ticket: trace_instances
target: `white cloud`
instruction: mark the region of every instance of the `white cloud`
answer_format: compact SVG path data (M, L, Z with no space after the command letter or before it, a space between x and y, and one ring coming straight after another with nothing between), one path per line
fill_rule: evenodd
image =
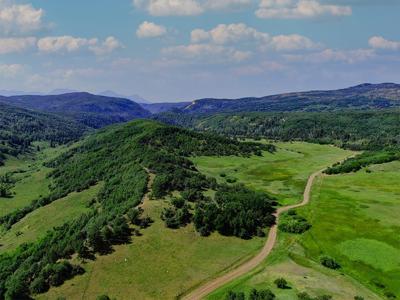
M253 0L133 0L133 5L138 8L145 9L150 15L157 16L169 16L173 15L178 16L189 16L198 15L210 10L220 10L240 8L251 4Z
M77 51L84 47L89 46L93 46L97 44L99 40L95 39L78 38L70 36L58 36L56 37L49 37L41 38L38 42L38 47L39 51L44 52L50 53L59 52L72 52Z
M272 47L278 51L288 51L295 50L310 49L314 49L320 47L320 45L315 43L310 39L306 37L297 34L293 34L291 35L282 35L274 36L272 39L271 43Z
M352 64L368 60L373 58L377 55L373 49L364 49L342 50L326 49L322 51L314 53L299 55L285 55L286 59L294 62L299 61L311 63L337 62L342 62Z
M349 6L340 5L322 4L316 0L261 0L259 6L258 10L256 12L256 16L260 18L271 18L294 19L312 18L316 17L325 16L348 16L352 14L352 8Z
M214 28L209 31L206 31L202 29L196 29L191 32L191 39L193 43L196 43L204 41L210 41L217 44L224 44L231 43L248 40L251 41L255 41L263 43L267 43L269 40L269 35L266 33L260 32L253 28L249 27L245 24L241 23L235 24L221 24Z
M206 9L215 10L220 10L227 9L244 7L250 5L252 2L252 0L207 0L204 5L205 10Z
M3 54L7 54L12 53L21 52L35 46L36 40L36 38L32 37L27 37L25 38L0 38L0 55Z
M249 46L254 48L254 42L259 49L262 50L272 49L278 51L290 51L306 49L316 49L322 47L308 38L298 34L286 35L271 36L267 33L258 31L257 29L250 27L242 23L236 24L221 24L217 26L209 31L202 29L196 29L191 32L191 43L211 43L221 45L238 43L242 46Z
M113 51L123 47L122 43L119 40L112 36L107 37L99 46L97 43L89 46L89 49L97 55L104 55L112 53Z
M13 78L23 71L24 70L24 66L19 64L0 64L0 76L6 78Z
M36 9L30 4L25 4L21 5L11 4L7 1L0 1L0 31L7 34L16 33L24 33L33 32L41 29L43 25L42 20L44 13L43 9Z
M145 21L141 24L140 25L136 32L136 35L140 38L150 38L159 37L164 35L168 32L164 26L158 25L154 23Z
M237 50L233 48L219 45L207 44L192 44L188 45L183 45L171 47L166 48L162 49L162 53L170 56L192 60L206 60L210 62L225 62L229 61L234 62L239 62L243 61L247 59L251 56L251 52L247 51L243 51Z
M188 16L201 14L204 10L198 2L194 0L133 0L133 3L136 7L145 9L150 14L154 16L168 16L175 15Z
M73 52L78 51L83 49L87 49L91 51L97 55L102 55L110 53L116 49L122 47L122 44L114 37L109 37L101 43L99 43L99 39L95 38L88 39L69 36L59 36L55 37L47 37L39 39L37 45L40 52L49 53L58 53Z
M400 41L396 41L388 40L380 36L374 36L369 39L369 44L372 48L376 49L393 50L400 50Z

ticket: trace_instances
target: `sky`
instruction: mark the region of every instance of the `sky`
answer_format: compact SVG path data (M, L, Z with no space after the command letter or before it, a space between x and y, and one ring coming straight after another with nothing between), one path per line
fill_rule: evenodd
M56 89L67 89L99 93L109 90L122 95L137 95L154 102L177 102L209 97L218 98L237 98L251 96L261 96L292 91L341 88L363 83L400 82L400 0L84 0L0 0L0 90L48 93Z

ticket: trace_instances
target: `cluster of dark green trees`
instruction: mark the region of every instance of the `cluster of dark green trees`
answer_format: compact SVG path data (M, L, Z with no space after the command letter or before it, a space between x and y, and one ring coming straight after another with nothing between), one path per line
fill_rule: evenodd
M296 211L292 210L290 210L290 211L282 216L278 226L280 230L286 232L290 233L299 234L303 233L311 228L311 224L309 224L307 220L304 217L297 215Z
M361 170L361 169L370 165L386 163L398 160L400 160L400 151L397 149L390 150L372 151L367 151L354 157L347 159L343 163L339 163L325 170L325 173L330 175L335 174L355 172Z
M14 180L10 175L8 172L7 174L3 175L0 176L0 197L6 198L4 197L9 197L12 195L11 190L11 189L14 185L15 181Z
M65 196L72 192L79 192L101 182L103 186L92 205L91 211L49 232L45 238L33 244L23 245L14 252L0 256L0 298L21 299L27 295L46 291L49 287L58 285L67 279L83 271L77 266L70 266L65 262L75 253L82 259L91 259L97 254L109 253L112 249L112 245L130 242L135 225L145 229L152 221L141 216L142 211L137 208L147 190L148 178L147 169L156 175L153 185L153 193L155 197L161 197L173 191L182 191L185 202L173 201L173 211L164 213L166 219L176 219L180 224L191 221L191 215L185 201L194 201L205 190L215 186L215 180L210 179L199 173L187 156L194 155L251 155L263 150L266 146L254 143L242 144L236 141L207 134L193 133L183 129L170 127L151 121L142 120L105 129L87 138L84 142L47 164L54 169L50 175L52 180L50 197L37 199L29 206L16 211L0 219L0 223L8 229L28 213ZM260 199L255 201L261 209L260 213L273 211L271 204L263 206ZM265 226L274 220L257 220L258 226ZM251 214L248 208L247 218L254 217L259 219L258 213Z
M193 220L196 228L199 233L204 236L208 235L214 231L218 231L221 235L235 236L246 239L256 235L260 236L264 235L263 228L271 226L275 223L275 218L273 214L275 210L276 201L264 193L251 190L242 185L238 184L233 186L223 185L219 186L215 194L214 201L198 201L196 204Z
M273 294L271 290L267 289L263 290L252 289L248 295L246 297L245 293L241 292L237 292L229 291L225 298L225 300L273 300L275 299L275 295Z

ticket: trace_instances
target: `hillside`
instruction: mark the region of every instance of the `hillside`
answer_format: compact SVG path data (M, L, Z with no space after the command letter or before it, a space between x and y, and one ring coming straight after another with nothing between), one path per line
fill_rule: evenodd
M71 120L55 115L31 111L15 107L0 103L0 164L1 166L5 154L15 156L31 149L31 143L35 141L46 141L52 144L62 144L77 140L89 129L83 125Z
M94 128L98 128L115 123L125 122L138 118L146 118L151 114L138 104L128 99L100 96L87 93L68 93L69 94L39 96L35 95L29 95L5 97L0 96L0 102L23 108L59 114L65 117L70 117L87 126Z
M76 192L80 193L102 183L101 189L89 204L89 211L77 217L65 220L63 224L50 230L44 237L34 243L25 245L0 257L0 298L20 299L29 294L37 294L48 290L50 286L59 286L67 279L85 271L79 264L72 264L69 260L75 253L82 259L92 259L96 256L113 252L113 245L130 243L135 233L139 235L139 228L145 228L151 224L151 220L141 216L141 211L138 207L148 189L149 172L155 175L151 196L157 198L162 198L175 191L182 191L182 198L172 201L161 215L167 227L178 228L193 222L198 232L205 237L215 231L228 236L236 236L246 239L256 235L263 229L275 223L273 216L275 201L264 193L251 191L243 186L232 186L218 185L216 181L201 174L187 157L195 155L230 155L249 156L253 154L261 155L262 150L274 151L272 146L253 143L243 143L213 135L197 133L151 121L141 120L122 125L116 125L93 134L78 146L63 154L45 165L53 169L49 176L51 181L49 195L40 196L27 206L18 209L0 218L1 228L6 235L27 218L32 218L32 214ZM215 189L215 202L203 195L204 190Z
M190 102L178 102L176 103L153 103L149 104L145 103L141 103L141 106L145 109L149 111L154 114L171 111L182 109L190 105Z
M203 113L212 114L224 112L253 112L257 111L272 112L305 111L331 111L349 109L378 109L396 107L400 107L400 85L392 83L385 83L381 84L364 84L344 89L325 91L315 91L290 93L268 96L258 98L252 97L237 99L212 99L212 98L196 100L189 105L182 109L182 113L195 114Z
M263 138L288 141L293 140L299 140L327 144L335 144L341 147L357 150L376 150L385 147L400 146L400 111L396 109L386 110L339 111L331 112L287 112L283 113L277 112L273 113L269 112L229 113L210 115L195 115L169 112L157 115L154 118L165 123L187 127L201 131L209 131L223 135L239 137Z

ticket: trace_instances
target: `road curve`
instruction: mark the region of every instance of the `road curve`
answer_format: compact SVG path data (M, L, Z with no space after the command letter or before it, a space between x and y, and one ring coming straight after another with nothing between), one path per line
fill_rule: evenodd
M320 169L320 171L313 173L308 179L304 192L302 202L297 204L278 208L275 214L276 218L276 225L272 226L270 229L267 240L262 250L256 256L233 270L202 285L185 296L181 299L188 300L200 300L222 286L235 279L249 272L260 264L268 257L276 243L278 230L277 225L281 214L291 209L297 208L308 204L310 200L311 190L316 177L324 171Z

